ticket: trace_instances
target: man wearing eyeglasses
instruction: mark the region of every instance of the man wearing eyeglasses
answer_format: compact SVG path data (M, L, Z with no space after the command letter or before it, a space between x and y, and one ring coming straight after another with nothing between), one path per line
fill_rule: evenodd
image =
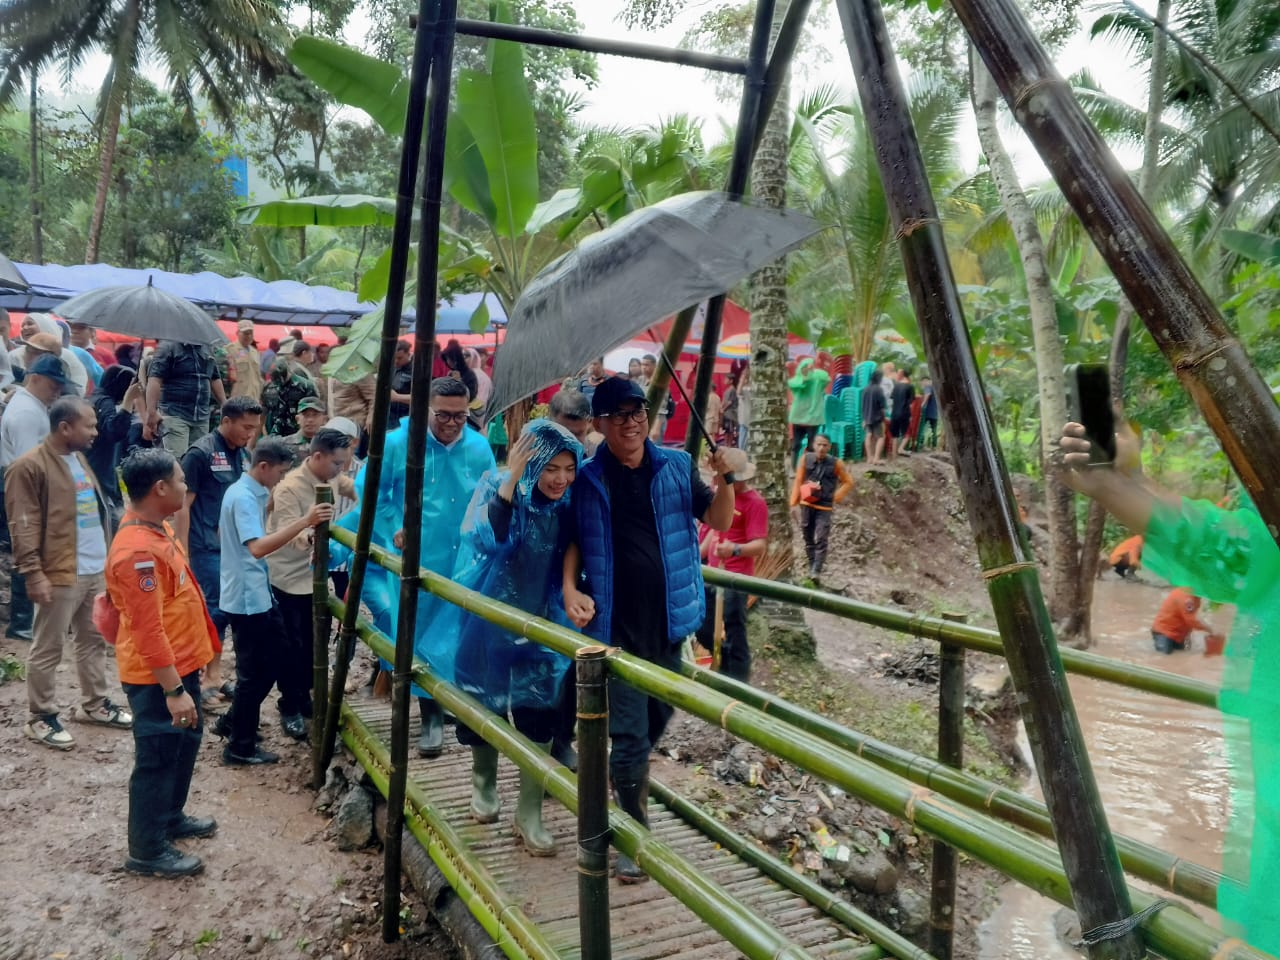
M691 457L683 451L662 449L648 439L648 412L642 387L625 377L612 377L599 384L591 400L596 427L605 439L594 458L582 467L574 484L572 503L576 528L566 554L563 585L566 611L572 622L595 639L623 649L673 671L679 671L681 643L700 626L706 611L695 520L701 520L716 531L726 531L733 521L734 491L732 483L722 483L714 493L702 480ZM618 804L642 824L647 824L648 768L650 751L660 738L674 710L623 683L610 680L610 771ZM646 876L630 858L619 855L616 874L621 883L641 882ZM710 458L713 469L722 476L731 469L721 449Z
M470 396L464 382L450 377L434 378L429 389L428 429L421 517L421 567L450 577L461 538L461 524L480 477L496 463L484 434L466 428ZM409 425L407 420L387 435L374 528L374 542L397 551L403 549L405 517L404 489ZM398 582L390 574L367 576L363 599L369 606L378 628L394 638L399 596ZM419 593L415 633L415 655L429 662L440 662L441 644L455 639L432 632L430 623L443 604L436 596ZM437 702L415 687L415 695L419 697L422 723L417 749L424 758L438 756L443 748L443 714ZM354 530L358 522L358 510L343 517L342 526ZM356 481L357 501L363 494L365 473L361 472ZM372 564L368 574L376 574Z

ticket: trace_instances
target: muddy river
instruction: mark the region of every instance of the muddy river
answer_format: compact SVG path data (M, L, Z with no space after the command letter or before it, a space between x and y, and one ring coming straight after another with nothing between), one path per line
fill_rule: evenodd
M1215 870L1221 869L1222 841L1226 829L1228 781L1220 718L1218 712L1074 675L1069 682L1112 830L1157 846ZM1152 650L1149 627L1165 591L1147 584L1120 582L1110 578L1097 584L1094 619L1097 652L1110 657L1151 666L1218 684L1222 669L1222 657L1203 657L1198 642L1193 652L1163 655ZM1014 883L1002 890L1000 906L981 928L981 956L986 960L1076 960L1080 955L1060 943L1053 928L1057 904ZM1222 608L1206 614L1207 621L1220 630L1229 626L1233 608ZM1028 793L1041 797L1035 777L1024 787ZM1218 918L1199 905L1195 911L1215 924ZM1023 753L1031 758L1023 735Z

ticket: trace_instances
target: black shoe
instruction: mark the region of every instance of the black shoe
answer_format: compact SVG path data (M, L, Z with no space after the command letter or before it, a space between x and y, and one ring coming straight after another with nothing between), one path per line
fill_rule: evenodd
M443 750L443 713L441 708L435 700L425 700L420 700L422 717L422 725L417 745L417 749L420 756L428 758L439 756Z
M19 628L15 629L11 628L5 634L5 639L17 640L27 642L33 642L33 634L30 628L25 629Z
M578 765L578 756L571 741L567 740L562 741L558 739L554 742L551 753L552 758L576 774Z
M281 726L284 733L295 740L305 740L307 737L307 725L306 721L301 714L281 715Z
M190 876L200 873L205 866L199 857L184 853L174 848L170 847L158 857L149 859L127 858L124 866L127 871L146 876L156 876L172 878Z
M647 874L629 857L619 852L617 858L615 870L615 876L619 883L626 885L630 885L644 882L648 880Z
M232 729L230 719L230 714L223 714L218 717L210 728L211 732L222 739L229 739L232 735ZM263 739L262 733L255 733L255 741L260 743Z
M223 761L225 765L236 766L274 764L279 761L279 756L272 752L265 750L260 747L256 747L252 755L242 755L234 752L229 744L223 751Z
M168 830L168 839L173 840L200 838L208 838L214 836L217 830L217 822L211 817L195 817L184 815Z

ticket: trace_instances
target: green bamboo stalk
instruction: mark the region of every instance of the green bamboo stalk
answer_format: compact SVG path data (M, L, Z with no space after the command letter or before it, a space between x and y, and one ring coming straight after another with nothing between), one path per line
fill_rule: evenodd
M313 620L313 717L316 718L311 727L312 752L312 788L318 790L323 787L326 772L321 765L323 753L323 718L327 716L329 656L329 645L332 623L328 608L329 584L329 523L317 525L314 533L313 550L312 612ZM333 486L319 483L316 487L316 503L334 504Z
M350 659L355 644L355 622L365 576L377 504L388 423L392 373L403 308L415 195L426 115L426 90L431 47L426 30L416 32L407 102L407 109L396 197L396 211L390 250L389 279L384 311L367 456L363 469L364 487L357 532L353 542L347 593L351 612L342 618L317 771L322 776L327 771L334 749ZM425 23L432 4L440 0L420 0L419 19Z
M666 362L658 363L647 390L646 400L648 408L648 420L651 428L660 414L669 390L671 376L692 326L698 308L697 303L677 313L661 349Z
M615 805L609 805L609 823L614 845L638 863L648 875L683 902L691 911L751 960L812 960L811 955L793 943L713 881ZM414 681L475 732L510 758L522 771L538 776L547 793L577 814L577 779L504 721L489 712L476 699L434 676L420 661L415 661ZM359 618L356 625L360 635L380 657L392 651L391 643L366 620ZM343 603L331 597L331 609L342 609Z
M939 383L938 394L954 446L960 487L1012 675L1039 779L1083 931L1123 922L1133 914L1130 895L1090 763L1087 746L1077 718L1038 578L1036 563L1022 534L1014 498L968 333L939 215L932 194L879 0L836 0L860 95L929 365ZM1087 948L1092 960L1141 960L1147 952L1140 933L1131 929Z
M682 674L724 694L796 726L904 778L958 802L1050 840L1054 838L1053 827L1044 804L1018 792L860 733L759 689L687 661L682 663ZM1130 874L1209 907L1216 907L1218 885L1224 880L1220 873L1132 838L1117 834L1116 840L1123 866Z
M899 960L936 960L930 954L867 914L729 828L701 808L660 781L650 779L651 794L674 813L724 848L818 908L848 928L863 935Z
M404 527L402 553L405 569L418 570L423 529L419 519L423 501L428 409L436 325L439 248L447 118L449 113L458 0L422 0L421 14L434 5L434 20L419 19L417 34L426 36L432 45L429 72L427 151L423 181L418 267L416 317L404 490ZM389 783L387 840L384 845L384 902L398 902L400 893L402 820L408 767L411 671L416 630L419 589L415 577L401 578L397 618L392 689L393 717L391 739L392 776ZM398 926L384 915L383 936L385 943L398 940Z
M1280 413L1270 389L1134 185L1083 112L1013 0L956 0L953 7L1011 108L1125 293L1212 429L1274 536L1280 542Z
M709 688L795 726L823 740L950 799L1052 840L1053 828L1044 804L1024 795L841 726L828 719L761 690L685 661L681 666L681 674ZM1220 873L1129 837L1116 837L1123 866L1135 876L1214 909L1218 885L1224 879ZM515 615L505 614L499 625L569 656L586 643L580 635L566 631L560 637L538 631L534 626L546 623L516 610ZM450 597L432 584L458 586L431 573L423 577L422 586L482 616L483 596L471 593L472 606L467 605L467 591ZM398 559L374 546L374 560L397 574L401 569ZM338 529L332 535L341 542L351 537L350 532ZM940 627L978 628L937 620ZM504 612L515 609L498 605ZM899 616L897 611L884 611Z
M575 659L578 759L577 782L578 817L577 821L580 952L581 960L610 960L609 883L608 858L609 836L608 735L607 647L597 646L578 650Z
M703 567L703 575L707 583L781 601L921 638L957 644L968 649L1004 657L1005 653L999 632L992 630L879 606L796 585L733 573L719 568ZM1218 709L1218 691L1211 684L1148 667L1119 661L1086 651L1063 649L1060 653L1063 665L1068 671L1193 704Z
M928 791L878 769L868 761L831 746L819 738L616 648L611 656L611 669L620 679L645 692L716 725L905 820L1065 905L1073 905L1072 893L1056 851L1004 825L975 818ZM1176 909L1161 911L1143 921L1142 927L1154 948L1176 960L1262 960L1269 956L1210 927L1191 915ZM421 581L424 589L499 626L569 656L589 644L578 634L480 594L424 569ZM577 801L554 764L525 742L520 755L511 755L522 768L542 770L546 789L567 806ZM628 820L611 807L611 823L616 831L615 845L635 858L646 832L636 824L634 833L618 827L618 820ZM364 620L361 635L376 649L386 644ZM449 694L440 698L450 709L464 698L475 709L479 706L464 695ZM1139 891L1130 894L1140 909L1152 904L1153 898ZM394 561L386 552L374 546L370 553L375 562ZM421 668L415 675L420 684L439 683ZM341 609L341 603L331 598L331 608Z
M958 770L963 769L963 735L965 688L965 659L963 647L944 642L940 655L938 737L938 760L943 765ZM930 922L930 948L940 960L951 960L954 952L954 919L958 856L953 847L935 840L933 845Z
M418 785L410 781L407 788L407 806L411 813L404 823L419 841L450 884L493 940L511 960L559 960L559 956L538 927L505 892L500 884L470 850L448 821L435 810ZM391 759L387 748L357 715L344 705L342 737L384 797L390 789ZM384 911L398 915L398 899L393 907L384 902Z

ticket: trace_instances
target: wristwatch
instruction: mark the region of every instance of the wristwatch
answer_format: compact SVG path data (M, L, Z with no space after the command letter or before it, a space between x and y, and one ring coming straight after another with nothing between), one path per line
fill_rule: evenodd
M176 698L181 696L186 692L184 687L181 683L171 690L165 690L164 694L166 698Z
M734 544L732 553L734 557L741 557L741 544Z

